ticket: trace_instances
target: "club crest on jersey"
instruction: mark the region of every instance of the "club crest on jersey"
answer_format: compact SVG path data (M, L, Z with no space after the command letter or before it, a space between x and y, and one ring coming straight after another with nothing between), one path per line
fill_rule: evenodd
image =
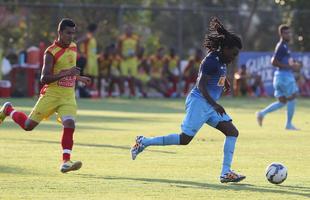
M226 76L222 76L219 78L219 82L218 80L217 86L221 86L221 87L225 85L225 82Z

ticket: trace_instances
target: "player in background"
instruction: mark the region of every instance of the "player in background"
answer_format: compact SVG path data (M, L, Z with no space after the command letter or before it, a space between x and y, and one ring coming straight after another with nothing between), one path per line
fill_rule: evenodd
M125 29L125 33L123 34L118 38L117 47L118 52L122 59L122 61L120 65L122 87L125 87L125 84L127 81L130 92L130 96L135 96L134 80L132 77L132 72L136 72L137 66L136 67L137 63L136 57L139 46L140 40L139 36L133 32L132 26L128 25L127 25Z
M122 59L119 55L117 51L116 46L113 44L109 46L110 56L111 61L109 78L110 78L108 89L108 96L111 97L112 97L112 92L113 94L115 84L117 84L120 97L121 95L122 97L125 91L124 86L121 75L121 69Z
M189 144L201 127L205 123L221 131L226 136L224 144L224 155L220 180L222 183L231 182L238 182L246 178L245 176L238 174L231 170L231 165L236 142L239 133L235 126L233 125L232 120L226 113L224 108L216 102L221 96L223 88L229 89L226 77L226 65L234 60L242 47L241 39L236 35L229 31L228 32L217 18L212 18L209 28L210 33L205 36L205 46L208 50L208 54L203 60L200 65L198 78L195 86L187 97L185 105L186 115L181 126L182 131L181 134L171 134L164 136L148 138L141 136L137 136L136 140L136 144L132 147L131 152L132 160L136 159L136 156L143 151L146 147L155 145L159 146L172 145L185 145Z
M163 72L169 82L172 83L172 88L170 88L168 93L175 97L180 96L179 87L179 83L181 79L180 59L176 52L177 51L173 48L170 48L169 53L165 58L166 62L166 63L164 66L164 72Z
M98 64L97 46L97 42L95 36L95 34L97 30L97 24L92 23L88 25L86 34L77 40L78 48L79 52L82 56L86 58L86 64L85 68L83 72L84 75L91 77L92 81L92 88L96 88L96 82L99 74L98 69L99 69ZM100 85L99 81L97 84Z
M277 68L274 74L273 84L274 88L274 96L279 99L262 110L261 110L256 113L258 123L261 127L264 117L269 113L275 111L287 105L287 113L286 130L299 130L292 124L292 120L295 110L296 101L295 99L297 95L298 90L296 82L293 71L298 71L301 67L301 63L294 60L291 56L288 44L291 39L291 31L289 25L281 24L278 29L278 33L280 37L280 41L277 43L274 54L271 60L272 65Z
M40 93L40 96L37 102L29 116L22 112L16 110L10 102L6 102L2 107L0 111L0 125L8 115L10 116L16 124L26 131L32 131L42 120L47 118L52 114L57 113L57 117L63 126L63 133L61 143L63 151L62 158L63 162L60 169L62 173L80 169L83 163L79 161L71 161L71 153L73 145L73 134L75 130L75 118L77 110L77 106L75 98L75 84L76 80L84 82L86 84L90 83L90 78L83 76L79 76L80 70L76 67L77 53L77 47L73 40L74 35L76 31L76 24L70 19L65 18L61 20L58 26L58 37L52 45L47 48L44 54L44 62L41 75L41 81L44 85Z
M162 47L159 47L156 52L156 54L152 55L149 57L150 69L150 77L151 77L149 82L148 85L156 90L160 93L165 97L170 97L170 95L168 91L168 82L166 78L166 76L164 76L164 70L165 66L167 63L164 55L165 51L166 50Z

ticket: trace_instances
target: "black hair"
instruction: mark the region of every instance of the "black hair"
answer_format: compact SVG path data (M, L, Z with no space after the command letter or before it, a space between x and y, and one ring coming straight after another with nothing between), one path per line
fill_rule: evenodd
M223 49L225 47L231 48L236 47L240 49L242 48L242 45L241 38L232 32L225 29L225 28L218 18L214 17L212 17L209 26L209 32L205 36L204 46L208 49L209 52L216 51L219 49Z
M58 31L62 31L67 27L72 27L72 28L76 27L76 26L72 19L66 18L64 18L59 22L58 27Z
M279 35L280 35L284 32L282 31L289 30L290 29L289 25L285 24L281 24L280 26L279 24L278 31Z
M88 25L87 30L92 33L96 31L97 29L97 24L93 23L92 23Z

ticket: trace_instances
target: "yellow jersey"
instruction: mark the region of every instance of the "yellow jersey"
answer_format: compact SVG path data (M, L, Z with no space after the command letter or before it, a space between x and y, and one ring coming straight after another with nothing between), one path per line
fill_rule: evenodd
M156 55L154 55L150 57L151 64L151 68L150 72L152 77L156 78L160 78L162 75L163 68L166 61L167 60L163 57L159 57Z
M173 71L177 69L179 64L180 58L177 56L171 57L169 54L166 58L168 65L169 71L173 72Z
M97 57L98 59L97 50L97 44L96 39L92 36L94 35L89 34L88 36L87 34L87 39L85 42L80 45L80 51L86 55L87 62L84 70L84 74L97 77L98 75L98 66Z
M77 54L77 48L76 44L72 42L67 48L64 48L58 45L56 41L53 44L46 49L45 54L49 53L53 56L54 62L53 60L53 65L52 72L54 75L59 73L64 70L67 70L75 66L76 66ZM76 76L66 76L68 77L64 77L59 80L46 85L42 88L41 93L41 94L60 97L75 97L75 88Z
M135 54L139 39L139 37L137 35L133 34L130 36L128 36L125 34L121 36L120 39L119 39L122 44L121 52L122 56L127 57L133 56Z

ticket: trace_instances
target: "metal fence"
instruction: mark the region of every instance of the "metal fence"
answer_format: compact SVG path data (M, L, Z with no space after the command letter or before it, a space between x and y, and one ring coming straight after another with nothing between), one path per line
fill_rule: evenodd
M201 47L208 25L211 16L218 16L226 26L242 36L245 50L265 51L272 50L277 40L277 26L281 23L284 13L280 9L272 10L263 10L259 9L251 14L249 10L230 8L219 8L197 7L186 8L181 6L159 7L150 7L127 5L115 6L117 5L87 4L37 3L0 3L1 10L5 10L1 17L9 16L19 22L20 31L16 27L5 31L1 31L0 36L5 47L11 47L20 48L21 45L28 46L34 44L38 44L39 41L52 40L56 35L56 26L60 19L64 17L69 17L75 20L78 25L78 34L82 34L85 30L86 25L93 22L98 23L99 27L97 35L99 48L102 49L107 45L116 41L117 37L121 34L124 24L130 24L134 27L134 31L140 35L142 39L142 43L147 47L148 53L152 53L157 46L161 45L168 47L175 47L183 58L189 54L191 50L197 47ZM308 11L299 12L295 11L290 13L306 18L310 16Z

